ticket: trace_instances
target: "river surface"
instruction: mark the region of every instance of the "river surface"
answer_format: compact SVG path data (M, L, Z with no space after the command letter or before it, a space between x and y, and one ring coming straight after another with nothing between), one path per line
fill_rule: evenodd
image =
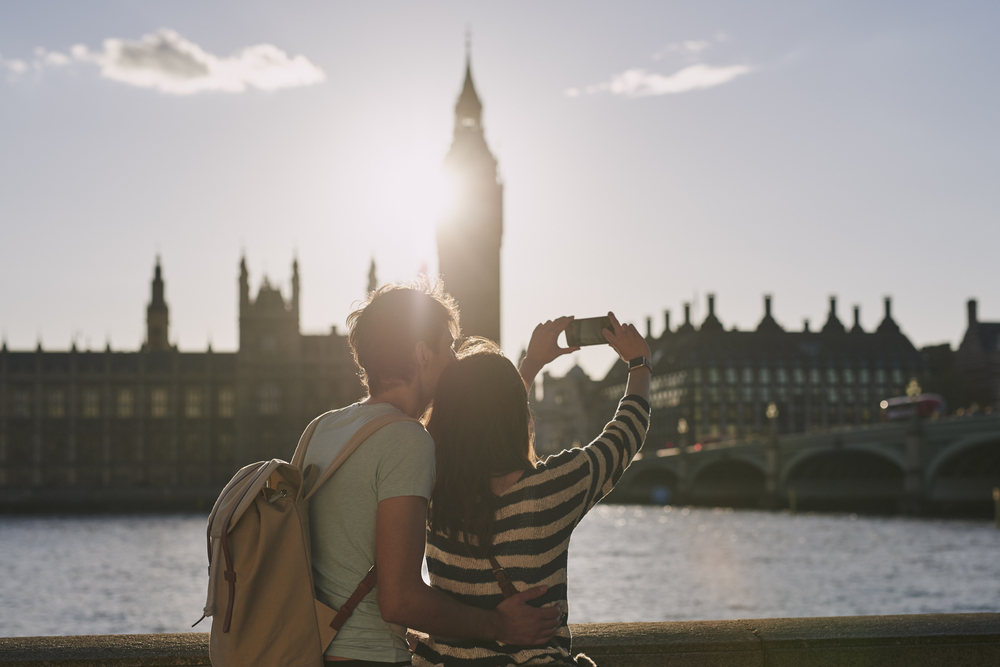
M773 513L769 512L600 505L581 523L572 540L569 570L570 622L701 620L748 618L960 612L1000 612L1000 533L990 522ZM204 517L189 515L73 517L0 517L0 636L107 634L208 631L209 621L191 629L204 604L207 580Z

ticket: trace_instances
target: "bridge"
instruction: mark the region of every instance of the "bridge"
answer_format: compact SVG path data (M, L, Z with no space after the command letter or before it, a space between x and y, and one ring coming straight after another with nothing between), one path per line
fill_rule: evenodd
M933 420L893 422L821 432L783 435L709 443L690 443L642 456L628 468L608 501L629 502L745 507L902 512L916 514L950 512L985 514L993 512L993 489L1000 486L1000 413Z

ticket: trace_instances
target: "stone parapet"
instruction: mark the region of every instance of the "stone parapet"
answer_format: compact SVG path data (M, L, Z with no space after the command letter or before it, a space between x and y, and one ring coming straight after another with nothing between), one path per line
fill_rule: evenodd
M1000 614L983 613L774 619L653 623L618 623L572 625L575 650L588 654L601 667L836 667L875 665L882 667L971 667L1000 665ZM0 638L0 666L22 667L161 667L209 665L207 633L171 634Z

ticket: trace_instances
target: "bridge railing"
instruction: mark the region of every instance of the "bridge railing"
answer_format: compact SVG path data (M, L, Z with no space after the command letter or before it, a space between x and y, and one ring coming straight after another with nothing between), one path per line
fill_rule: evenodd
M858 665L941 667L994 667L1000 664L1000 614L986 613L711 621L660 623L612 623L572 625L575 652L584 652L601 667L787 667L854 667ZM0 638L0 665L15 667L138 667L209 666L208 635L203 633L174 634Z

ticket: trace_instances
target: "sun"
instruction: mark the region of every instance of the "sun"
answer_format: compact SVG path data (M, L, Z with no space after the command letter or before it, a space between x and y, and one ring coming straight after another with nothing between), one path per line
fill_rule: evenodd
M423 267L433 272L436 262L436 227L454 206L457 190L456 179L445 170L440 148L421 143L413 143L388 150L374 158L368 182L367 207L374 223L373 242L380 262L386 262L397 266L386 266L387 276L397 276L401 279Z

